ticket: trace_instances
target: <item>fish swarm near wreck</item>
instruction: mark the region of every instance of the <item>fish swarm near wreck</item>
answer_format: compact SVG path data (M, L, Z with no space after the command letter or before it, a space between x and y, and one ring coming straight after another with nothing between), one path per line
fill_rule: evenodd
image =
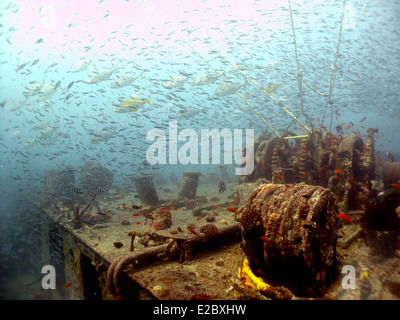
M251 264L252 268L262 270L266 278L286 286L296 294L302 296L319 296L326 291L328 279L335 261L338 222L336 217L338 213L335 199L332 193L323 187L300 184L296 185L267 184L261 186L254 191L247 201L241 219L243 249Z

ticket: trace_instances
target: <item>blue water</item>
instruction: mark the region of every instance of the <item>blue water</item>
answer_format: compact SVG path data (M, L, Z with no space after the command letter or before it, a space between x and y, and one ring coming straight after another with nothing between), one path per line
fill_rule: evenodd
M0 22L0 102L4 102L0 118L1 151L0 156L0 216L1 230L6 230L9 220L26 210L25 196L43 190L43 173L48 169L61 169L70 163L78 172L86 161L98 161L114 173L114 184L130 184L132 175L139 173L154 173L168 178L172 171L179 178L183 171L199 170L206 174L216 168L217 164L161 164L146 166L146 151L153 141L146 141L146 135L152 128L159 128L167 133L170 120L178 120L179 129L192 129L199 133L201 129L254 129L256 138L263 130L271 131L259 114L281 135L286 129L299 134L305 133L290 115L261 91L267 86L280 85L271 95L308 127L320 128L320 123L335 133L335 125L355 123L347 133L358 129L363 136L369 127L379 128L375 147L382 157L388 151L400 159L400 45L400 5L397 1L371 0L347 1L339 48L338 41L342 8L342 1L292 1L293 17L299 67L306 81L326 96L316 94L303 83L303 113L298 96L297 67L293 41L293 33L287 1L246 1L244 6L226 1L203 1L186 3L154 1L139 3L132 1L86 1L84 7L76 0L62 5L57 1L40 1L1 1ZM190 83L199 75L213 71L209 64L235 83L247 82L239 91L250 104L251 108L237 94L221 97L214 96L215 89L224 82L221 78L211 84L195 87ZM15 111L18 100L25 99L23 92L31 81L56 84L60 80L60 86L49 100L37 101L38 95L29 96L24 105ZM115 113L115 105L134 96L140 99L151 98L152 106L146 104L134 113ZM132 85L115 89L110 88L111 81L127 72L137 75L143 72L145 78L138 78ZM97 84L86 84L95 69L116 68L110 78ZM166 89L163 83L180 74L190 77L182 87ZM326 105L332 66L338 48L337 71L331 94L332 105ZM105 129L113 134L109 140L99 144L90 143L90 135ZM177 119L178 112L186 106L203 110L191 118ZM82 58L93 60L86 70L74 73L68 71ZM44 120L55 131L46 138L33 126ZM233 66L229 63L245 63L243 73L226 71ZM135 14L127 15L128 8ZM249 79L260 85L259 89Z

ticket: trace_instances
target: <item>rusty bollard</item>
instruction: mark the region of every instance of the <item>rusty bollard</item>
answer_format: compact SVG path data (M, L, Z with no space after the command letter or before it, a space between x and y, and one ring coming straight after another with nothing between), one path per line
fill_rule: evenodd
M158 204L159 200L155 185L154 184L153 179L153 175L149 174L138 174L134 176L134 181L136 190L138 193L142 203L146 205L154 206Z
M188 171L183 173L183 179L181 183L181 187L179 193L179 197L182 198L194 199L196 196L198 184L198 181L201 174L201 172L195 171Z

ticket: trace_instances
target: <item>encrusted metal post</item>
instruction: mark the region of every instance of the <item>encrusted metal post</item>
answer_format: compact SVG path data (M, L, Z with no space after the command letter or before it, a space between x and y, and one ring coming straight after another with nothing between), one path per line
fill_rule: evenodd
M139 195L142 203L146 205L154 206L158 204L159 202L158 194L157 193L156 188L153 181L153 175L149 174L138 174L134 176L134 178L135 188Z
M179 197L182 198L194 199L196 196L197 189L198 185L198 181L201 174L201 172L195 171L188 171L183 173L183 179L181 183L181 187L179 193Z

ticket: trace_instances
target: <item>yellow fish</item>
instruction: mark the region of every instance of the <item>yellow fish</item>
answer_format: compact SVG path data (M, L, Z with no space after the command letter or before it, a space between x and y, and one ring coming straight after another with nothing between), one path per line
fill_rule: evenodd
M368 269L366 268L362 268L360 276L360 280L365 281L363 280L368 279L369 275L368 274Z
M123 113L136 112L140 107L146 103L149 103L151 107L152 105L150 99L144 100L135 98L131 98L124 101L118 105L116 107L115 112L119 113Z

